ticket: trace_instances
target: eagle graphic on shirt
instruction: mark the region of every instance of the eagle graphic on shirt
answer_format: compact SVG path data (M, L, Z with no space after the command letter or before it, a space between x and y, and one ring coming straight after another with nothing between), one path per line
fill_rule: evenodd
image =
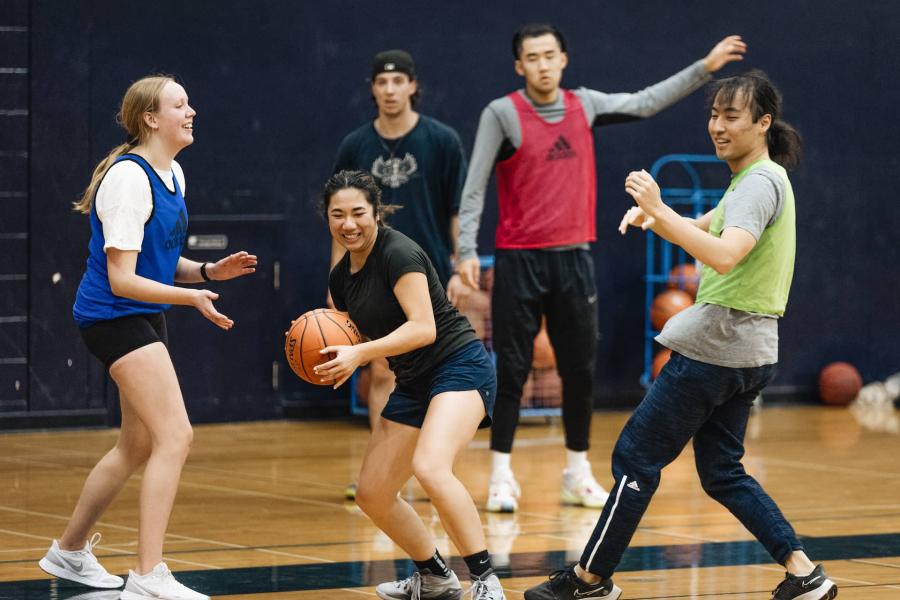
M374 161L371 171L374 176L381 181L383 185L393 188L398 188L409 181L413 174L417 172L418 166L415 157L407 152L403 158L392 157L386 158L380 156Z

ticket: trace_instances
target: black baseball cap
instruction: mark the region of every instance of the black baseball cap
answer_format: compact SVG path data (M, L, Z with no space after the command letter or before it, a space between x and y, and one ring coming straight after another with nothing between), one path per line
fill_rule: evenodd
M415 68L413 58L407 51L397 49L380 52L375 56L373 61L371 78L373 81L378 74L386 72L397 72L406 74L411 79L415 79Z

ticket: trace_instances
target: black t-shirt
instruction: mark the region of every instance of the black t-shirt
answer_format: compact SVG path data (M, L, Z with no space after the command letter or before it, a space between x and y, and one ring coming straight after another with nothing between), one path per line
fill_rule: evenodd
M393 291L396 281L405 273L418 272L426 275L436 326L436 342L404 354L388 357L388 362L399 383L410 381L430 372L452 353L469 343L478 339L468 320L448 301L445 291L429 258L419 246L404 234L388 228L379 228L374 246L363 267L355 273L350 274L350 253L346 253L331 271L329 285L335 307L341 311L346 311L363 334L370 339L379 339L389 334L408 321Z
M349 134L340 145L334 167L335 172L346 169L367 171L373 175L382 190L382 203L400 206L399 210L388 217L390 227L408 236L426 252L435 268L442 284L446 285L452 273L450 260L453 250L450 228L451 218L457 214L467 169L467 164L462 144L456 131L441 122L421 114L415 127L400 139L385 139L380 136L370 121Z

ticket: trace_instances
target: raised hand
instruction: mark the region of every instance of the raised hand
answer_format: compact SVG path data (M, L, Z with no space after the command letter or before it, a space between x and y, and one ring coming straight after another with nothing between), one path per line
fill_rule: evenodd
M739 35L732 35L725 38L715 45L709 53L703 60L707 72L712 73L716 72L730 62L739 61L743 60L743 56L747 50L747 45Z
M629 209L625 214L618 228L619 232L623 235L626 233L628 226L640 227L644 231L652 227L655 222L654 218L647 215L638 205Z
M233 327L234 323L231 319L217 311L214 306L212 301L220 298L217 293L207 290L194 290L195 293L192 299L192 305L205 317L216 325L225 330L229 330Z
M662 201L660 189L657 184L650 174L644 170L639 171L633 171L626 177L625 184L625 191L634 198L635 201L645 214L650 217L655 217L661 209L665 206Z
M249 254L245 251L240 251L226 257L207 267L207 275L214 280L228 280L255 272L257 263L257 256Z

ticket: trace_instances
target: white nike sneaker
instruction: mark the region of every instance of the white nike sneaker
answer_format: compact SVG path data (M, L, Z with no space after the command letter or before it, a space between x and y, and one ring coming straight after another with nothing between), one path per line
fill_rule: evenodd
M608 499L609 493L594 479L589 464L581 469L574 471L567 469L563 471L561 494L562 503L592 508L602 508Z
M140 575L130 570L125 588L121 595L121 600L143 600L147 599L162 600L210 600L210 597L192 590L177 581L164 562L160 562L154 569L145 575Z
M493 476L490 483L488 497L486 504L486 510L490 512L514 513L518 507L518 499L521 494L521 490L512 473L512 471L507 474L502 474L498 476Z
M92 587L109 589L121 587L124 582L122 578L107 572L94 555L92 551L93 547L97 546L102 536L98 531L85 544L83 550L73 551L60 550L57 540L53 540L52 544L46 555L39 562L40 568L49 574L57 577Z
M506 600L501 583L491 569L480 577L472 580L472 584L467 593L471 595L472 600Z
M415 571L411 577L401 580L379 584L376 588L376 595L383 600L460 600L463 596L463 590L456 575L451 570L449 578L433 575L426 569L422 571Z

